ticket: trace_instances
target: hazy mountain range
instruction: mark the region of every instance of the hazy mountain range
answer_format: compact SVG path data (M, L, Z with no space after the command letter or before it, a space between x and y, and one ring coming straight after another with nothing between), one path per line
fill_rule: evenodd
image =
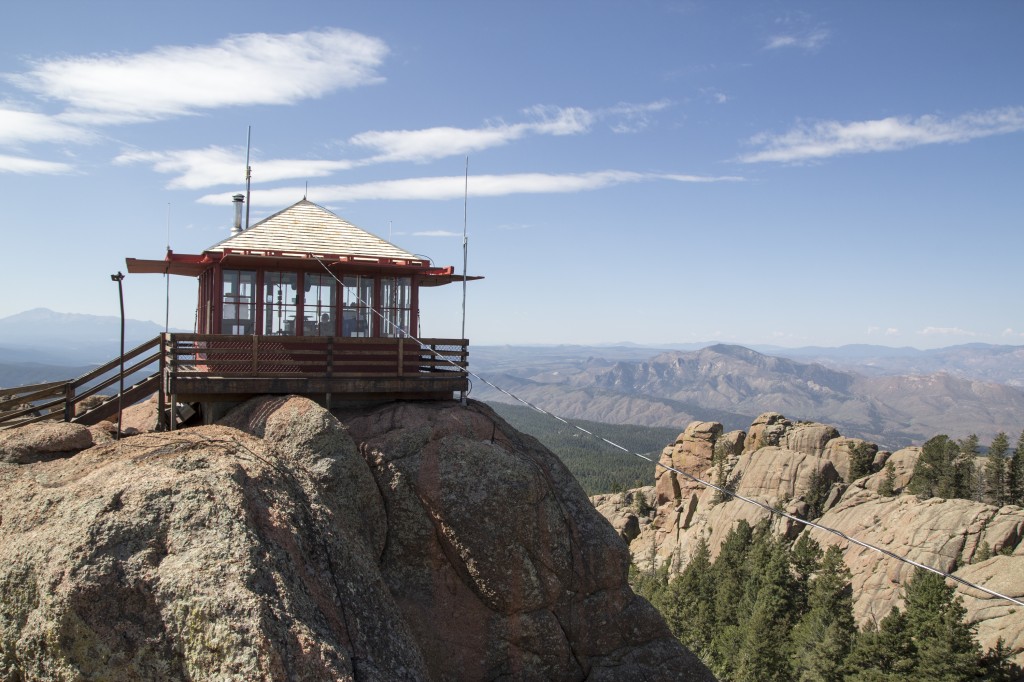
M693 344L662 348L626 344L613 346L470 346L470 367L475 373L537 405L564 417L614 423L683 427L691 420L721 421L728 428L746 428L760 412L778 411L795 420L814 420L837 425L844 434L864 437L890 448L924 440L940 432L957 438L976 432L985 444L1001 429L1015 437L1024 426L1024 347L971 344L931 350L864 345L788 349L762 346L752 348L722 344ZM0 387L77 377L90 367L118 356L120 325L119 317L61 313L39 308L0 319ZM163 331L159 324L126 319L126 348L131 348ZM514 402L505 395L474 379L473 398L499 402Z
M1024 348L980 345L960 346L932 351L855 346L832 349L787 349L787 354L818 359L812 362L771 355L740 346L719 344L697 350L660 352L640 347L471 347L471 367L482 376L538 406L571 419L681 427L693 420L721 421L728 428L746 428L756 415L769 411L781 412L790 418L836 424L844 434L864 437L890 448L923 441L941 432L956 438L976 432L985 444L1000 429L1015 437L1024 427L1024 393L1018 388L1024 363ZM476 381L473 398L510 403L508 397Z
M44 308L37 308L0 319L0 388L78 377L98 365L117 357L120 349L120 317L57 312ZM153 322L125 319L125 348L130 349L164 331L164 327Z

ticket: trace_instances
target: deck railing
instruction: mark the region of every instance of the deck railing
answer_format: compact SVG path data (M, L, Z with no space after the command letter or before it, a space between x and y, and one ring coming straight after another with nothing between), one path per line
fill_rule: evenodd
M9 405L13 408L0 412L0 428L53 419L93 423L117 413L115 399L105 396L105 400L90 404L89 408L80 407L87 399L99 395L112 386L119 386L122 377L140 380L125 389L123 404L127 406L154 393L158 388L163 355L160 335L126 352L123 358L116 358L74 379L47 383L0 389L0 406Z
M406 382L402 390L408 390L410 380L422 386L436 379L464 379L467 375L468 341L461 339L362 338L328 337L201 335L175 333L158 336L76 379L0 389L0 429L45 420L62 420L91 424L117 413L116 393L84 410L82 402L120 383L121 377L140 380L125 389L122 401L124 407L159 392L159 408L163 413L167 397L173 397L178 380L202 379L201 394L215 401L218 392L237 393L241 383L228 380L284 379L314 380L328 392L342 393L357 386L376 396L387 395L391 384L377 389L378 380L400 379ZM274 382L261 382L254 390L273 390ZM296 382L283 382L293 391Z
M184 334L170 334L165 346L166 364L171 378L202 375L230 377L273 378L278 377L391 377L445 372L464 376L467 365L468 341L461 339L367 338L276 336L239 336Z

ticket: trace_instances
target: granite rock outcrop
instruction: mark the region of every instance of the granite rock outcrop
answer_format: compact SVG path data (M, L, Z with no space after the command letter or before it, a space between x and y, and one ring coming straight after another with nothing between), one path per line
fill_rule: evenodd
M701 663L672 637L656 611L627 587L628 549L557 459L533 439L516 432L482 404L396 404L331 413L302 398L260 398L240 406L217 425L137 435L83 449L73 456L26 464L0 463L0 679L393 680L559 679L598 680L713 679Z
M774 531L794 539L805 532L823 547L839 543L852 576L855 617L859 623L880 622L895 605L902 605L902 590L915 568L884 553L849 542L828 531L807 526L798 520L809 520L880 548L1020 600L1024 597L1024 508L1010 505L1001 508L969 500L922 499L905 492L922 448L911 446L892 453L880 452L873 443L841 436L832 426L791 421L778 413L766 413L756 418L747 433L723 434L721 424L693 421L662 454L655 476L656 512L630 543L634 562L642 568L669 563L670 573L682 571L699 539L706 540L714 558L723 540L741 519L753 525L768 518ZM983 648L994 647L1000 636L1024 664L1024 609L975 589L965 588L959 591ZM872 472L850 482L851 459L856 451ZM708 482L764 505L746 504L708 486ZM789 517L774 515L764 507L783 510ZM887 479L892 495L879 493Z

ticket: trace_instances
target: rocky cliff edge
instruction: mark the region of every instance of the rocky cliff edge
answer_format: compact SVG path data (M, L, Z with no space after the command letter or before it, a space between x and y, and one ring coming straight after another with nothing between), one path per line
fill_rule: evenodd
M462 680L515 679L604 680L713 679L699 661L676 642L651 606L633 594L626 582L629 551L555 456L479 404L397 404L330 414L305 398L258 398L231 412L219 425L132 437L89 447L70 457L56 445L42 461L0 466L0 680L140 679L351 680ZM23 442L16 461L31 461Z

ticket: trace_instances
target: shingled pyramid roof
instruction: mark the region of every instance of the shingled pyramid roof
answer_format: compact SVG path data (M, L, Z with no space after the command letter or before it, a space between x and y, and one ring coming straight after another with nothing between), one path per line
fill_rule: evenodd
M357 259L392 260L419 262L424 260L356 226L326 209L304 198L300 201L254 224L239 234L230 237L207 249L207 253L250 253L282 255L301 255L310 254L353 257Z

